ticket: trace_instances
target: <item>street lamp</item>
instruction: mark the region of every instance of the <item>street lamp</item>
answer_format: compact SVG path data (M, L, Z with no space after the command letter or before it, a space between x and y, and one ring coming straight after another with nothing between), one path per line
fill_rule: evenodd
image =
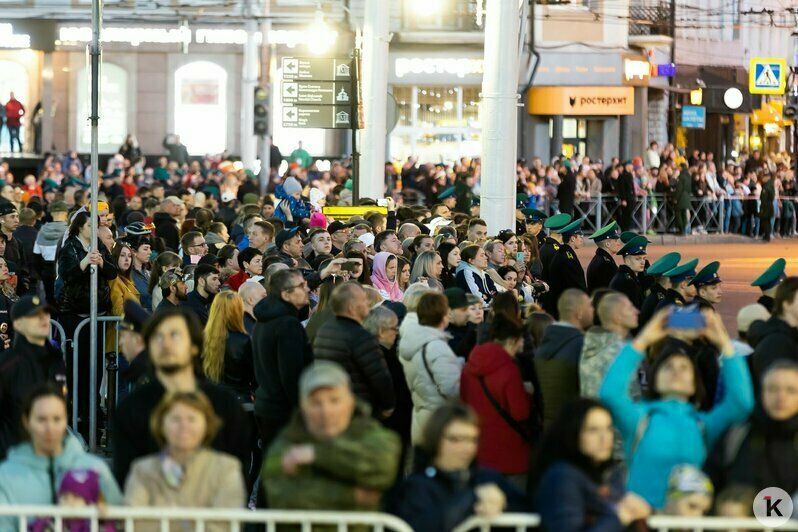
M743 95L741 91L735 87L727 89L724 93L724 102L727 107L733 110L738 109L742 105L743 101Z
M324 19L323 11L318 7L314 16L314 20L308 30L308 45L310 52L316 55L320 55L324 54L334 45L337 38L337 32L328 26Z

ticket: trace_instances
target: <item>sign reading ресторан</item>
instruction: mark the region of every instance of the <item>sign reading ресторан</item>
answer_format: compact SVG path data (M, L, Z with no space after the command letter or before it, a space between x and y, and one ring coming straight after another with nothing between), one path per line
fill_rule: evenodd
M284 57L281 62L282 70L282 78L286 80L309 81L351 81L351 66L352 60L348 58L324 58Z
M528 101L528 113L534 115L552 115L575 116L602 115L634 115L634 87L629 86L621 87L598 87L535 87L530 90Z

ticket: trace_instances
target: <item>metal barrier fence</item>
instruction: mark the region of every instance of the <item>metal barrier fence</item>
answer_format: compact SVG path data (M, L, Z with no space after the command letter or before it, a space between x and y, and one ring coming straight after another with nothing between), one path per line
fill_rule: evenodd
M67 336L62 325L58 321L51 319L50 322L50 326L51 326L49 339L52 341L54 340L58 342L62 354L64 358L64 362L66 365L67 349L68 341Z
M668 532L688 530L696 532L716 530L731 531L744 531L753 532L774 530L761 524L755 519L708 517L694 518L667 516L652 516L646 521L649 529L656 532ZM510 529L520 532L537 528L540 524L540 517L535 514L503 514L493 519L488 519L477 517L470 518L455 528L453 532L468 532L472 531L489 532L494 528ZM778 527L777 531L798 531L798 522L790 521Z
M107 507L101 513L96 507L74 508L51 506L0 506L0 516L16 518L19 532L27 532L27 518L45 517L53 519L55 532L64 530L64 519L90 519L90 531L98 531L102 522L113 521L124 522L124 530L128 532L143 528L153 530L156 522L160 531L170 531L170 524L195 525L181 528L203 532L209 524L211 529L239 532L244 524L264 524L268 532L275 532L277 525L298 525L303 532L311 532L313 525L335 526L338 532L348 531L352 526L366 526L377 532L412 532L411 527L401 519L391 515L373 512L286 511L276 510L251 511L242 509L226 509L127 507Z
M91 452L95 452L97 448L97 428L99 413L99 390L97 386L98 371L96 354L90 354L89 379L89 432L88 445ZM72 401L72 427L74 431L78 432L79 414L79 363L81 346L80 341L80 334L84 327L90 323L90 318L86 318L77 325L73 334L72 347L72 387L71 391ZM103 361L110 352L114 354L110 363L115 370L116 355L119 351L119 327L122 317L118 316L98 316L98 325L105 322L106 326L98 327L98 332L102 331L102 343L98 342L98 349L102 349ZM109 384L109 397L114 400L106 402L107 412L112 413L115 408L115 399L118 395L117 384L114 382ZM115 332L115 341L112 349L108 349L107 340L110 328ZM108 379L108 364L102 364L103 379Z

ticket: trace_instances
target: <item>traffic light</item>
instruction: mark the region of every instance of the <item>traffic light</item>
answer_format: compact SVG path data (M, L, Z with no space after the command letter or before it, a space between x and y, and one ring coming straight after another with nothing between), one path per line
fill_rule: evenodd
M267 88L263 87L256 87L254 94L254 134L260 136L265 136L269 134L269 92Z
M787 120L795 120L798 116L798 95L792 94L787 96L787 101L783 108L783 118Z

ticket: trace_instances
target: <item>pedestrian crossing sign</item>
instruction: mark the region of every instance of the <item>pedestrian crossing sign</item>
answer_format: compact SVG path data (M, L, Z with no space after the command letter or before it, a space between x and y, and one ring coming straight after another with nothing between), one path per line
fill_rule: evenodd
M780 95L785 93L787 70L786 60L782 58L752 58L750 63L749 76L749 92L752 94L761 94Z

